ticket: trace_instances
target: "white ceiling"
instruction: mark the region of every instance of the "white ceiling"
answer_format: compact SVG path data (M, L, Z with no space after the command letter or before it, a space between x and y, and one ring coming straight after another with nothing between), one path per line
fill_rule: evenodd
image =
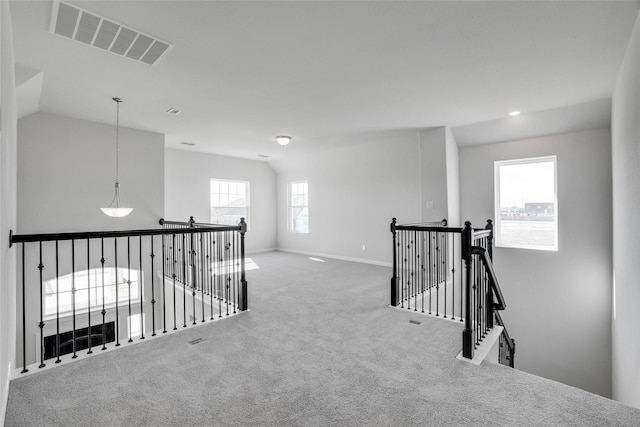
M580 110L599 117L585 121L608 120L608 102L640 5L637 1L530 2L370 1L146 1L71 1L75 5L175 44L166 57L153 67L48 33L52 7L51 1L11 1L16 62L41 80L40 111L109 123L115 122L114 95L123 98L120 125L167 134L167 146L255 159L262 153L280 161L349 141L349 135L450 125L463 145L533 136L550 126L569 130L571 121L585 122ZM528 125L519 130L516 122L505 122L508 111L522 110L518 119ZM287 148L276 145L274 135L289 134L294 140ZM164 111L176 107L183 112L175 117ZM191 149L179 144L181 140L198 144Z

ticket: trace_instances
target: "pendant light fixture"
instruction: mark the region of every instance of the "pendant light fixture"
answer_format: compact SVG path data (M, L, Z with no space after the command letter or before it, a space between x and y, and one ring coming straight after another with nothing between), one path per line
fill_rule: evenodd
M118 176L119 168L119 105L122 101L120 98L114 97L112 101L115 101L117 106L116 125L116 166L115 189L115 195L109 206L105 208L100 208L103 213L111 217L122 217L126 216L132 212L133 208L122 207L121 204L119 190L119 174Z

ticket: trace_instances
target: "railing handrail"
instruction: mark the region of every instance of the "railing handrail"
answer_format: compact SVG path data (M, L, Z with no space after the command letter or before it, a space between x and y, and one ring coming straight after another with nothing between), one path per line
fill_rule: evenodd
M477 240L483 238L490 237L492 233L492 230L486 229L474 229L474 231L472 237L473 240Z
M497 301L494 301L494 308L497 310L504 310L507 306L494 270L491 261L487 255L487 249L477 246L472 246L472 253L480 256L486 269L489 276L489 281L491 285L493 293Z
M10 230L10 247L15 243L26 243L26 242L75 240L118 237L135 236L144 236L174 234L186 234L199 233L203 231L240 231L242 227L238 226L217 226L193 228L177 228L173 229L169 228L127 230L107 231L72 232L58 233L26 234L14 234Z

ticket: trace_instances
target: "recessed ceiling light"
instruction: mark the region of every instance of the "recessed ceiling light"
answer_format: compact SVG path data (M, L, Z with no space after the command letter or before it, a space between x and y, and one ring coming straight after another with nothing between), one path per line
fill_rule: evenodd
M279 145L286 146L291 141L292 137L284 135L280 135L275 137L275 138Z
M181 113L182 112L178 109L174 108L171 108L166 111L169 114L176 115Z
M522 112L518 111L513 111L508 114L511 116L517 116Z
M183 141L179 143L182 145L189 146L195 146L196 144L197 143Z
M269 157L268 155L260 154L259 153L258 157L263 158L269 158Z

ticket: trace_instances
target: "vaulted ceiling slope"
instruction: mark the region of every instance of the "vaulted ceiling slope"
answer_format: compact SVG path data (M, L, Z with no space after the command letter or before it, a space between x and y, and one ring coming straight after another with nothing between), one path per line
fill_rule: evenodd
M184 148L182 141L197 144L191 150L257 159L259 153L278 160L348 142L352 134L442 126L461 128L460 137L467 145L476 142L468 126L479 123L482 142L492 141L491 122L505 118L509 111L520 110L524 114L552 110L556 120L568 106L581 105L593 114L609 98L640 6L638 1L566 1L382 2L356 1L73 1L69 4L174 45L153 67L49 32L54 1L11 1L16 60L19 65L43 73L40 111L108 123L113 122L112 96L122 97L121 125L167 134L167 147ZM283 149L274 142L274 135L293 135L293 143ZM174 116L165 112L174 107L182 111Z

